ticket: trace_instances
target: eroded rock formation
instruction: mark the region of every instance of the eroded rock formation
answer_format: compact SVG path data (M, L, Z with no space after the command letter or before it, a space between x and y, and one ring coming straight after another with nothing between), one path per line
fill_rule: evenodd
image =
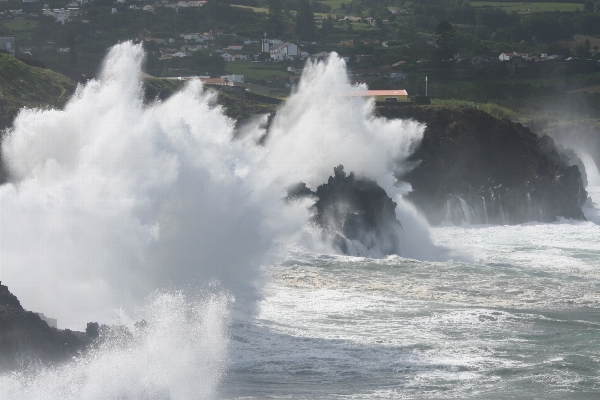
M411 183L413 191L407 196L426 216L433 225L444 221L459 224L466 222L474 223L513 224L529 221L551 222L560 217L578 219L584 219L581 207L588 198L579 168L559 151L550 137L537 135L522 125L494 117L482 111L474 109L458 110L432 106L428 107L409 107L379 110L381 115L390 118L413 119L426 124L423 140L409 160L417 165L413 169L399 178Z
M334 246L346 254L365 255L364 252L374 255L400 254L400 249L403 232L401 224L396 218L395 212L396 204L377 183L365 178L356 177L352 171L348 176L344 171L344 167L340 165L334 169L334 175L328 178L328 182L319 186L314 193L302 183L290 189L288 199L309 196L317 197L313 207L315 212L313 221L332 237Z

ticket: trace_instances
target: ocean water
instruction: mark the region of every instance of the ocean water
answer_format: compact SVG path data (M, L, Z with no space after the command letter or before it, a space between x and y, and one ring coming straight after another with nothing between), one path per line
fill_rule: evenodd
M592 222L561 221L551 224L532 223L515 226L436 227L431 230L434 243L450 250L450 259L441 263L394 257L379 260L295 251L284 262L268 267L269 281L264 289L259 314L254 320L232 325L228 370L221 392L223 398L354 398L377 399L426 398L493 398L596 399L600 394L600 227Z
M91 321L128 327L129 335L107 335L105 343L57 366L24 365L21 370L0 375L0 399L158 399L165 400L261 398L598 398L600 394L600 212L597 206L585 208L588 220L508 226L430 226L403 197L411 188L393 177L410 167L405 161L422 137L423 126L415 122L375 118L373 102L346 94L358 88L349 84L344 62L333 54L328 61L307 65L298 89L274 117L265 145L256 144L266 133L263 115L238 131L215 101L215 94L195 80L169 99L144 105L140 72L145 58L140 45L121 43L110 50L99 78L81 86L63 110L22 109L2 144L2 154L11 172L11 181L0 186L0 278L27 308L57 319L59 327L81 330ZM398 203L396 214L405 230L401 256L379 258L376 250L353 257L336 254L310 224L310 201L286 204L283 200L289 186L303 180L312 189L324 183L339 163L347 170L376 181ZM600 204L600 175L589 154L584 155L593 198ZM145 330L135 327L140 318L148 322Z

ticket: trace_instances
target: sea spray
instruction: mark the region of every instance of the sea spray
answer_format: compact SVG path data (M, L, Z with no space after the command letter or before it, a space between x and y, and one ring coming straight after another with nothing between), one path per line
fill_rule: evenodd
M80 87L64 110L22 110L2 147L14 181L0 188L0 200L2 205L0 273L22 300L24 307L58 317L59 326L79 329L92 319L112 323L120 308L131 310L154 289L174 287L216 279L234 295L240 308L253 308L262 263L273 242L303 227L309 211L299 205L286 205L281 202L283 191L274 182L274 176L264 163L265 148L233 140L233 124L214 103L215 95L196 81L166 101L143 107L139 76L143 55L141 47L126 43L114 47L109 54L100 78Z
M138 311L136 319L122 322L129 326L103 327L94 348L65 364L36 371L23 371L10 375L0 376L0 398L18 400L75 399L158 399L181 400L214 398L225 367L227 346L229 341L227 332L231 297L214 289L203 290L203 295L186 295L181 292L154 293L144 308ZM143 317L136 325L132 322Z
M307 64L297 90L278 112L271 125L265 144L268 151L268 163L288 187L303 181L312 190L327 182L335 167L341 164L348 173L353 172L358 176L376 181L397 204L396 217L404 227L401 256L423 259L438 259L442 257L429 238L428 226L424 218L418 214L413 205L404 200L403 196L411 190L410 185L396 179L411 167L405 160L420 142L424 127L414 121L392 120L374 117L375 101L366 101L359 96L352 96L353 92L366 90L364 85L353 86L349 82L344 61L333 52L325 62Z
M12 176L12 183L0 187L1 213L0 273L26 307L58 318L59 326L79 329L91 320L114 321L119 309L131 310L153 290L217 280L236 298L237 307L251 312L259 295L262 264L268 263L276 244L290 245L307 231L310 203L285 204L282 200L289 185L303 180L313 187L326 181L333 167L343 163L347 170L377 181L398 204L397 217L406 228L402 256L434 258L426 225L402 198L410 186L397 183L393 175L402 172L405 158L418 143L424 130L418 123L374 118L374 103L348 94L365 88L350 85L343 60L333 54L326 63L308 63L299 88L277 114L263 146L255 142L266 133L259 128L234 141L234 124L215 103L215 95L195 80L166 101L143 105L140 75L143 53L141 46L125 42L110 50L99 79L80 87L63 110L21 110L2 147Z

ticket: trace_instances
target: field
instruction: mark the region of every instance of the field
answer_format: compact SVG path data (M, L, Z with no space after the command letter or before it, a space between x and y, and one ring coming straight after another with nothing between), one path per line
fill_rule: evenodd
M283 70L281 65L277 64L273 67L269 66L251 66L249 62L245 61L239 61L235 62L226 62L226 72L230 74L235 74L244 75L245 79L264 80L270 77L276 76L277 77L285 77L291 75L287 71Z
M378 30L378 28L365 23L360 22L356 23L354 22L352 23L351 23L353 31L354 30L360 31L369 30Z
M24 39L27 40L31 40L32 30L36 27L38 23L34 21L3 21L0 25L0 29L7 30L11 33L9 34L16 36L18 43Z
M338 10L341 4L344 3L351 3L351 0L324 0L318 2L331 6L331 11L333 11Z
M595 47L596 45L599 49L600 47L600 39L589 36L579 35L574 35L573 40L571 41L565 41L559 42L559 44L568 48L572 50L579 44L584 43L587 39L590 43L591 49L595 52L594 46Z
M587 92L591 94L596 93L600 93L600 85L595 85L591 86L574 90L568 93Z
M3 21L0 25L4 28L13 31L13 32L28 31L33 29L37 26L37 22L33 21Z
M500 118L505 118L513 120L517 118L518 114L514 111L508 108L500 106L494 103L476 103L462 100L448 99L433 99L432 104L446 107L451 108L461 109L468 108L474 108L482 110L490 114Z
M242 5L231 4L231 6L236 7L251 9L255 12L260 13L268 13L268 8L264 8L254 7Z
M478 1L469 2L472 7L496 7L508 12L516 11L520 14L528 14L536 12L550 12L557 11L570 12L578 10L576 9L582 10L582 4L566 3L554 3L532 2L522 2L520 3L510 2Z

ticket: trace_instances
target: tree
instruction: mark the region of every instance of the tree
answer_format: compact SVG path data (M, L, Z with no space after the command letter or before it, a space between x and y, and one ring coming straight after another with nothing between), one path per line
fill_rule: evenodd
M585 12L589 12L590 13L594 12L595 6L595 2L594 4L593 0L585 0L583 6Z
M268 4L269 6L267 22L267 26L266 29L270 37L281 37L284 32L284 20L283 5L282 0L269 0Z
M436 34L437 38L436 43L436 50L434 54L434 59L437 61L446 61L454 58L455 50L455 45L454 41L455 35L455 31L452 25L447 21L443 21L439 23L436 29Z
M591 47L590 42L587 38L584 43L580 43L575 47L574 52L575 54L578 58L587 59L591 57L590 50Z
M314 19L314 15L311 9L310 5L309 0L299 0L298 11L296 23L296 32L301 40L308 41L314 41L316 38L316 28Z
M455 67L454 56L456 52L455 35L455 31L452 25L447 21L441 21L436 29L436 34L437 38L436 43L436 48L432 57L439 71L440 77L445 78L450 78L454 73Z
M334 32L335 28L333 21L333 17L332 19L331 16L329 16L323 20L321 28L321 34L324 35Z

